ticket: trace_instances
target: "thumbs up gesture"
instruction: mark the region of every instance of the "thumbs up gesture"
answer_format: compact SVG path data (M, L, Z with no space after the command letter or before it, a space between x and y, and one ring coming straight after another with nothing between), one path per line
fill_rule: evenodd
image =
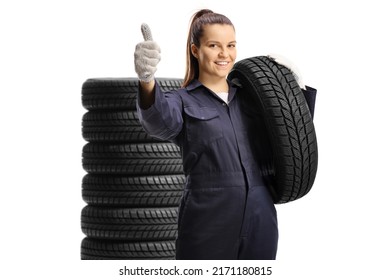
M135 72L137 73L139 80L148 83L154 79L154 75L157 69L157 65L161 59L160 52L160 48L158 44L154 40L153 42L151 31L147 24L141 24L141 31L143 35L144 41L137 44L134 54Z

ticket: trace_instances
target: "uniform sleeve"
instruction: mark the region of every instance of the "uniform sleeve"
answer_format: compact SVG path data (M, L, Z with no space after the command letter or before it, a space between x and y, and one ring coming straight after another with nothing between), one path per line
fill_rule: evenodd
M141 109L139 103L139 98L140 90L138 90L137 97L137 109L138 117L143 128L151 136L166 141L173 140L179 134L182 129L183 122L182 111L182 101L177 91L163 92L156 81L155 88L155 102L151 107L145 110Z
M310 114L311 112L312 119L314 119L314 115L316 98L317 90L314 88L307 86L306 85L306 89L302 89L302 91L304 95L309 108Z

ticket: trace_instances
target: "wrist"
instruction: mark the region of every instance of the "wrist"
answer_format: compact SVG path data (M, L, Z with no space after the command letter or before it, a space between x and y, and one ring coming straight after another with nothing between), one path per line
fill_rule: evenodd
M155 82L154 78L153 80L147 82L142 80L139 80L140 88L142 94L145 95L149 95L154 92Z

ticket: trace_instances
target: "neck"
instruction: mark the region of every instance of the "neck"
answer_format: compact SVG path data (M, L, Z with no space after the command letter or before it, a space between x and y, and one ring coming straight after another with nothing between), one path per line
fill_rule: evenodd
M198 80L205 86L211 90L216 93L224 92L228 92L229 88L226 78L219 78L219 77L215 79L203 79L199 78Z

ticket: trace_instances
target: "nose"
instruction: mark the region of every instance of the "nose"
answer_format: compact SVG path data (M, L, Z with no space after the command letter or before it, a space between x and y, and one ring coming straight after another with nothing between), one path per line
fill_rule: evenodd
M219 54L220 57L227 57L228 55L228 53L227 48L223 47L222 49L221 47L221 50Z

